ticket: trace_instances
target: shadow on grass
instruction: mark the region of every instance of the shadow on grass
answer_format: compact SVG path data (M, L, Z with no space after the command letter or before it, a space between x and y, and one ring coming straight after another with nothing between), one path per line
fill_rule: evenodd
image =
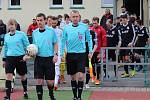
M73 96L72 91L68 90L69 91L65 90L64 91L62 90L57 90L59 91L54 91L54 94L57 100L72 100ZM82 98L82 100L88 100L91 94L91 91L85 91L87 90L83 91ZM30 93L29 91L29 100L37 100L36 92L35 91L31 91ZM49 100L48 91L49 90L45 91L44 90L43 99L44 100ZM22 96L21 100L24 100Z

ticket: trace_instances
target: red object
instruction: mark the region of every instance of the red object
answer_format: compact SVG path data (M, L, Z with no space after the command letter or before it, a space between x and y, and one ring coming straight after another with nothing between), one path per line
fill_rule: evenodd
M28 36L32 36L32 32L36 29L38 28L37 24L32 24L28 27L27 34Z
M97 48L95 52L100 52L101 47L106 47L107 42L106 33L105 29L101 26L100 25L96 28L93 26L89 29L94 30L92 31L96 32L97 38Z

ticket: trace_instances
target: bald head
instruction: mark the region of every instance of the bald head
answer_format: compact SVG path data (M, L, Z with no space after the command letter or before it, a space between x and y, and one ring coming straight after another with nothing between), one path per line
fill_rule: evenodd
M70 13L71 20L74 25L77 25L80 20L80 16L79 11L75 10L72 10Z

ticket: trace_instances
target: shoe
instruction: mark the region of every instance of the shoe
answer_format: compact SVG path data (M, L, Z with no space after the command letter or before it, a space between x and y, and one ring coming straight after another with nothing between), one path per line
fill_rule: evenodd
M5 95L4 100L10 100L10 99L7 95L6 97Z
M94 83L96 79L96 77L94 75L91 79L92 82Z
M78 100L75 96L72 100Z
M80 98L76 99L79 100L83 100Z
M58 86L55 85L54 88L55 92L56 91L58 90Z
M126 74L121 75L121 78L125 78L130 76L131 75L124 73Z
M127 74L125 73L127 72L123 72L123 73L120 74L122 75Z
M136 75L136 71L134 70L132 70L130 74L130 77L132 77Z
M90 88L89 84L85 84L85 88L88 89Z
M29 97L28 96L28 92L24 92L24 99L28 99Z
M100 80L97 79L95 82L95 85L100 85Z
M137 70L135 71L140 72L143 68L143 66L139 66Z

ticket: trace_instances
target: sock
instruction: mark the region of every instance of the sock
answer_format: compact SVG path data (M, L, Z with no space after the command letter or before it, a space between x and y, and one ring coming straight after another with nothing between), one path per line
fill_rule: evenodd
M10 98L11 92L11 81L10 80L6 80L5 86L6 90L6 95L9 99Z
M77 98L77 82L75 81L71 81L72 90L73 92L74 98Z
M140 59L136 59L137 64L138 63L141 63L141 60ZM144 67L142 65L138 65L142 68Z
M38 100L42 100L43 92L43 86L41 85L36 85L36 90L38 98Z
M55 68L55 77L54 84L57 85L58 85L58 81L60 76L60 69L58 65L56 65Z
M93 70L93 75L96 76L95 67L96 67L95 64L92 64L93 68L92 66Z
M134 70L134 65L130 65L131 70Z
M48 85L49 93L50 98L53 100L55 97L54 98L53 88L54 90L54 85Z
M23 85L24 92L27 92L27 77L26 80L22 81L21 80L22 83L22 87Z
M114 65L114 69L115 77L117 76L117 72L116 65Z
M83 89L84 82L82 81L78 81L78 98L81 98L82 93Z
M97 65L97 80L101 79L100 78L100 70L101 70L99 65L98 67Z
M127 75L128 73L129 75L128 69L128 65L124 65L124 69Z
M88 71L86 74L86 84L88 84L90 79L90 75Z
M103 66L104 75L106 76L106 65Z

